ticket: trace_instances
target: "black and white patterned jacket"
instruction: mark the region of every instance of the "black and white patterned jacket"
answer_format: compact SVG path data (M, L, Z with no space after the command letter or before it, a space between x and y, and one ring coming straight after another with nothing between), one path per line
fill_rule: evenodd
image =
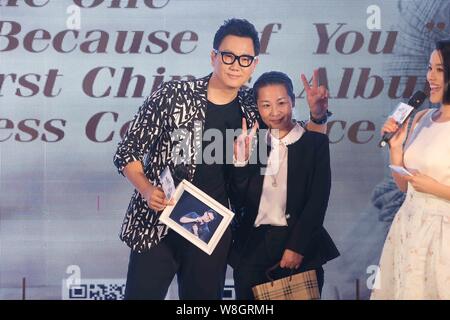
M196 167L195 160L201 149L202 134L207 106L207 87L211 74L206 77L190 81L170 81L163 84L160 88L147 98L139 109L124 138L119 144L114 159L114 163L121 174L127 164L134 161L142 161L145 174L154 185L160 185L159 175L168 165L172 172L180 160L180 152L188 169L189 175L189 181L193 179ZM167 234L167 226L158 220L158 214L148 207L147 203L139 192L135 190L125 215L120 235L120 239L126 243L133 251L143 252L158 244L161 239ZM258 116L252 90L248 88L241 88L237 96L243 113L249 124L254 122ZM185 142L189 145L183 147L181 142Z

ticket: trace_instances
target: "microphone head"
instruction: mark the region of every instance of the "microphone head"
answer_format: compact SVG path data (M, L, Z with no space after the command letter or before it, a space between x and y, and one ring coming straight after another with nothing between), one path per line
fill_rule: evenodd
M421 106L427 97L427 96L424 92L419 90L418 92L417 90L409 100L407 104L414 108L417 108Z

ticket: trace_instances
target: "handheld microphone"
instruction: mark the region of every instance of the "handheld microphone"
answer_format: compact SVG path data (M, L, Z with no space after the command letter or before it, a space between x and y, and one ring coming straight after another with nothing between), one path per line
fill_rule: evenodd
M415 92L413 96L409 99L408 104L400 103L397 107L392 116L397 122L401 126L409 118L412 113L414 109L419 108L423 103L427 97L425 93L419 90L419 91ZM385 133L379 143L379 148L384 147L391 138L395 135L397 131L395 132Z

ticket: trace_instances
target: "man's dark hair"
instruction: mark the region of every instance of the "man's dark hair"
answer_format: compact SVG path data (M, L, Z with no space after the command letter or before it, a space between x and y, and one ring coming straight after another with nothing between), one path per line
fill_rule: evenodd
M218 29L215 35L213 43L213 48L218 50L221 43L226 36L231 35L242 37L247 37L252 39L254 48L255 56L258 56L260 51L260 43L258 33L255 28L253 24L248 21L244 19L240 19L232 18L233 19L226 20L222 26Z
M263 87L270 85L275 85L279 84L284 86L288 95L291 99L293 107L295 104L295 96L293 90L293 85L291 79L285 73L277 71L271 71L262 74L256 81L253 86L254 94L256 102L258 99L259 90Z
M449 38L447 39L440 40L436 42L436 48L439 52L441 56L443 61L444 75L444 91L442 104L450 104L450 38Z

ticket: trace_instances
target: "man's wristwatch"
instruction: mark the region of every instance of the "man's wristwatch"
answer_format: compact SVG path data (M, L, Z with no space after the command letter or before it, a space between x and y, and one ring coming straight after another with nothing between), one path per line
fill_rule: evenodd
M310 114L310 121L312 121L314 123L319 125L326 124L328 119L332 114L333 113L328 110L326 112L321 118L317 119L313 118L311 111Z

